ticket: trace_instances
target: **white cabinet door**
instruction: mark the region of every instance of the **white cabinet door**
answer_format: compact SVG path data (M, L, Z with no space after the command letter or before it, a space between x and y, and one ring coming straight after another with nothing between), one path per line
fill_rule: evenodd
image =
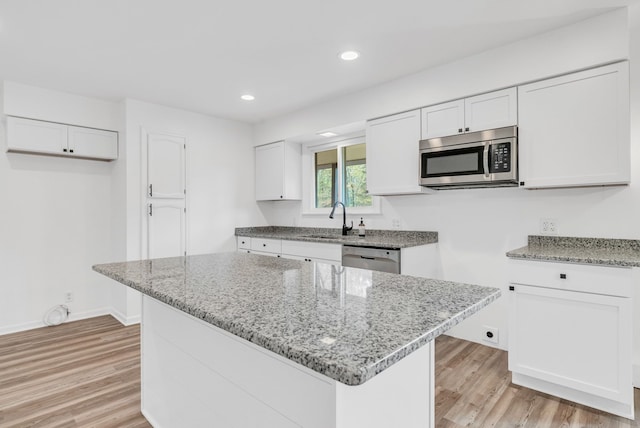
M157 258L184 256L186 248L186 229L184 205L181 201L175 201L168 200L164 201L154 201L148 205L148 229L147 233L148 239L148 258Z
M296 143L281 141L278 142L256 147L255 152L256 194L256 200L260 201L267 200L301 200L301 180L302 172L301 145Z
M519 121L520 179L524 187L531 188L582 186L629 183L630 176L629 78L628 63L624 62L542 81L519 87Z
M256 147L255 152L256 190L256 200L271 200L284 199L284 142L275 143Z
M631 299L626 298L576 292L515 284L511 297L509 340L509 369L514 372L611 400L633 404L633 388L631 382Z
M509 126L513 126L517 124L517 89L514 87L506 89L476 96L465 99L465 132L472 132Z
M465 107L464 98L446 103L431 106L421 109L422 115L422 139L433 138L463 133L465 125Z
M419 185L419 146L421 121L420 109L408 112L373 120L367 122L366 129L367 187L368 194L377 195L428 193L434 192Z
M7 141L8 151L41 153L46 154L63 155L68 153L67 136L68 129L67 125L36 120L12 117L7 117Z
M186 143L184 138L160 134L148 134L147 139L147 197L160 198L185 199L185 159Z
M117 159L118 155L118 136L117 132L93 129L89 128L73 126L68 126L68 151L76 156L89 158L111 160Z

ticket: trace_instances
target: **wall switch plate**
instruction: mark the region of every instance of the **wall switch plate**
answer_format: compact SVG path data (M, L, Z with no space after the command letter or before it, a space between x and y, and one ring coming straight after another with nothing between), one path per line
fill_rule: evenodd
M71 291L67 291L64 296L65 298L65 303L69 303L73 302L73 293Z
M483 326L483 340L490 343L495 344L499 344L499 329L498 329L494 327L487 326Z
M558 230L557 221L555 218L543 218L541 219L540 220L540 233L544 235L556 235L558 234Z

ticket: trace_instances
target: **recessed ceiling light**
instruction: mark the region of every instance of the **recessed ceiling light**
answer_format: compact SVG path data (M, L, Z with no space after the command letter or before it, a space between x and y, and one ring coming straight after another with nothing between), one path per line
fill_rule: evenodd
M256 98L253 95L249 94L245 94L241 96L241 99L247 101L252 101Z
M339 135L333 132L328 131L326 132L318 133L318 135L320 135L324 137L333 137Z
M360 55L357 51L345 51L340 54L340 57L342 60L349 61L357 59Z

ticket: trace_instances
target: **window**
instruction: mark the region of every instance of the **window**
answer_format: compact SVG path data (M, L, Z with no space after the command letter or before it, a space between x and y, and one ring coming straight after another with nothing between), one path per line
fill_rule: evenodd
M331 208L337 201L343 202L346 207L372 208L374 204L373 198L366 191L366 145L360 137L331 145L327 145L314 149L310 149L313 160L313 191L312 212L321 209Z

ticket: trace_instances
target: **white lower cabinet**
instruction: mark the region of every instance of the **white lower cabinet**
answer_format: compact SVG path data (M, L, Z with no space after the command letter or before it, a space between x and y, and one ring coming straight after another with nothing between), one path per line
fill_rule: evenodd
M306 261L313 261L332 264L341 264L342 254L342 244L328 244L309 242L282 240L282 257Z
M532 261L510 260L509 368L513 373L513 383L629 418L634 418L632 375L632 315L633 269Z
M258 238L254 238L242 236L237 236L237 251L242 252L306 261L312 261L330 264L341 264L342 245L338 244L327 244L311 242Z

